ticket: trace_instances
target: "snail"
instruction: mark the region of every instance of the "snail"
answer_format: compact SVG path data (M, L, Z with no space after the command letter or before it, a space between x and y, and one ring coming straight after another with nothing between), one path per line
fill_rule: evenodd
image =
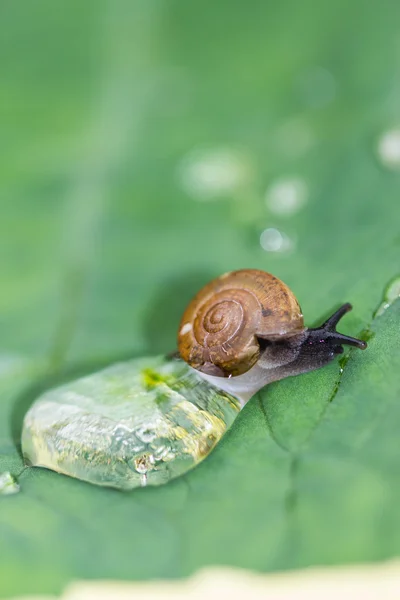
M317 369L327 364L343 351L343 344L365 349L367 345L364 341L344 335L336 331L337 322L352 308L347 302L318 328L305 328L300 306L291 290L275 276L259 270L246 269L228 273L216 278L199 291L184 311L179 327L177 355L135 359L117 364L44 393L33 404L25 416L22 434L22 452L28 464L47 468L95 484L127 490L141 486L162 484L188 471L205 458L219 441L248 400L268 383Z

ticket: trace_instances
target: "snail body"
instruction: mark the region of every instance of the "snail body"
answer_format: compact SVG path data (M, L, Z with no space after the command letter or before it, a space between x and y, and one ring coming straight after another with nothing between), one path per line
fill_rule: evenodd
M223 275L205 286L188 305L182 317L178 334L179 357L152 357L123 362L45 393L36 400L25 416L22 435L22 453L29 464L48 468L95 484L123 489L147 485L159 485L188 471L207 456L233 422L241 408L255 393L270 382L316 369L328 363L343 351L343 343L365 349L366 342L337 333L335 328L341 317L352 307L346 303L319 328L306 329L298 301L288 287L273 275L258 270L242 270Z
M208 381L229 392L240 396L245 402L268 383L317 369L328 363L343 351L343 343L365 349L366 342L337 333L335 327L342 316L352 308L350 304L345 304L317 329L306 329L301 309L293 293L284 283L271 274L257 270L246 269L225 274L204 287L193 299L183 314L178 335L178 345L181 357Z

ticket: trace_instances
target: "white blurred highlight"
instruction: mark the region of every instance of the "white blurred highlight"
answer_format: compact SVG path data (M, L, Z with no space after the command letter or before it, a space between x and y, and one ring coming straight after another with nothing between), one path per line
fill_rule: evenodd
M378 141L378 145L377 149L379 158L384 167L395 170L400 169L400 128L397 129L389 130L382 134Z
M201 201L209 201L227 195L231 195L248 183L251 178L251 169L247 158L233 149L221 147L220 148L198 149L191 152L180 163L177 174L180 185L190 196Z
M295 246L294 241L289 238L285 233L275 228L267 228L261 233L260 238L260 244L263 250L270 252L276 253L287 252L293 250Z
M267 207L272 213L282 216L289 216L294 214L300 210L305 204L308 198L308 187L305 181L296 177L281 179L274 182L268 187L265 196L265 200Z

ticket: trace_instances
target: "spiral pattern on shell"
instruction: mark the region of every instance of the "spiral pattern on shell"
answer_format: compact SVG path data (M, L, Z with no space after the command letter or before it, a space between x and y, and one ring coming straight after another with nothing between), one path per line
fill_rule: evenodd
M294 295L284 283L270 274L262 271L248 269L229 273L214 280L204 287L189 304L184 313L181 321L178 338L178 346L181 357L194 368L213 375L224 376L234 376L246 372L256 363L260 353L259 337L272 341L297 334L304 328L301 310Z

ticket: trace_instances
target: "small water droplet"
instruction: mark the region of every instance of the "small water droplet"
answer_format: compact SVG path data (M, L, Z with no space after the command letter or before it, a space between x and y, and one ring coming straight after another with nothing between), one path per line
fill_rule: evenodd
M20 487L10 472L6 471L7 472L0 473L0 495L10 495L18 493L20 491Z
M231 194L249 182L251 178L251 170L249 162L245 156L230 148L215 148L206 150L194 150L185 157L178 168L178 180L186 192L197 200L206 201L213 200L225 195Z
M391 281L386 288L381 305L377 309L374 316L377 317L381 316L392 304L396 299L400 298L400 277L397 277Z
M308 195L308 186L302 179L294 177L277 180L272 183L267 190L265 196L266 205L272 212L281 216L289 216L294 214L300 210L306 203Z
M340 374L342 374L343 373L348 361L350 357L350 352L349 352L343 356L339 359Z
M287 252L294 249L294 242L284 233L275 228L267 228L261 233L260 240L260 244L263 249L268 252Z
M305 71L298 79L298 88L305 104L311 108L321 108L327 105L333 101L335 97L337 89L337 84L335 78L332 73L325 68L319 66L315 66Z
M387 131L381 135L378 141L377 151L381 163L387 168L394 170L400 169L400 128Z

